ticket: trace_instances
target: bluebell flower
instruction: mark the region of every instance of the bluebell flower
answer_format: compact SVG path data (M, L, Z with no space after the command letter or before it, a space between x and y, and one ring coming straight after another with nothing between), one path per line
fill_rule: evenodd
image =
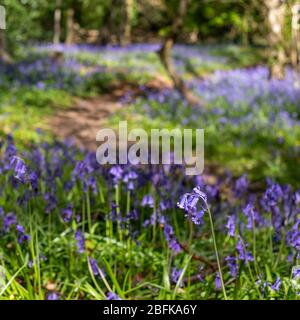
M240 236L239 237L238 242L236 246L237 252L238 250L239 258L240 260L245 262L246 263L250 262L248 261L253 261L254 259L251 253L245 249L248 247L248 244L244 242Z
M192 221L196 224L200 224L202 221L203 215L207 208L206 207L207 197L205 193L200 190L200 187L195 187L192 192L193 193L186 193L182 196L177 204L178 207L185 210L186 212L186 216ZM200 201L200 207L198 210L197 206L199 201Z
M242 195L246 193L248 188L249 182L246 175L244 175L242 176L236 180L234 188L234 191L237 197L241 197Z
M29 180L32 188L35 193L39 192L38 191L38 175L34 172L30 172L29 175Z
M15 178L19 180L23 183L25 183L27 176L27 169L24 160L19 157L15 156L14 155L11 159L10 164L11 168L14 169L14 174Z
M231 276L233 277L237 277L238 273L238 271L237 258L233 256L227 256L225 259L229 268Z
M251 204L247 204L247 205L243 210L243 212L247 219L247 228L250 230L252 230L255 223L256 222L259 220L258 214L253 205Z
M181 248L175 236L174 230L172 226L170 224L166 223L164 225L164 229L163 229L166 240L168 243L170 249L175 253L177 253L181 251Z
M278 276L275 281L270 287L275 291L277 292L279 291L282 284L281 278Z
M300 266L294 266L292 270L292 278L295 279L300 279Z
M114 167L113 165L109 171L109 173L113 176L113 180L115 185L119 183L118 182L122 179L123 170L119 165L115 165Z
M216 272L215 281L215 287L217 291L221 290L222 284L221 286L221 281L219 272Z
M73 214L73 207L70 203L65 209L64 208L62 212L63 214L63 220L66 222L70 222L72 218Z
M75 233L75 238L78 251L78 253L82 254L85 250L85 238L83 234L80 230L77 230Z
M48 294L47 293L46 300L59 300L59 295L57 293L53 292Z
M175 266L173 269L172 267L172 271L170 277L170 278L172 282L172 283L177 284L178 281L181 275L183 270L181 269L177 269Z
M200 211L192 216L191 219L194 223L195 225L199 225L203 223L204 210L200 210Z
M95 276L99 275L100 273L100 269L96 260L92 258L87 259L89 260L89 263L92 271Z
M116 293L112 292L108 292L106 295L106 300L122 300Z
M26 234L24 229L23 226L19 225L17 225L16 228L18 235L18 240L19 244L22 244L24 242L28 242L30 239L30 235Z
M10 228L12 225L16 225L17 223L17 218L15 214L10 212L11 213L7 213L3 218L3 227L5 232L7 232Z
M147 194L149 195L145 195L142 200L141 205L141 206L145 207L147 206L151 208L155 207L154 206L154 200L152 196L153 195Z
M281 189L280 185L274 183L267 189L264 195L264 200L267 205L267 206L272 207L276 205L281 199L283 195L282 189Z
M236 216L232 215L230 216L229 216L226 226L226 227L228 230L228 232L229 236L234 237L235 235L235 217Z

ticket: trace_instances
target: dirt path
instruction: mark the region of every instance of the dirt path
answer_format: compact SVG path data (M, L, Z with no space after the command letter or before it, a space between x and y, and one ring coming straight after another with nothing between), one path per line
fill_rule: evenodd
M123 84L121 87L115 88L109 93L100 96L89 98L82 98L74 97L72 107L62 110L57 111L53 117L49 120L48 124L50 129L56 137L62 140L67 139L71 139L79 146L92 151L96 150L97 146L95 138L96 138L96 134L103 126L106 119L122 107L126 108L126 105L122 105L119 100L125 95L123 94L130 92L134 95L137 96L141 94L140 90L135 86ZM163 82L156 79L147 83L147 87L156 90L161 90L162 88L169 87L170 83Z
M71 139L79 146L91 150L96 150L96 142L95 140L96 134L103 125L105 119L122 107L122 105L114 94L104 94L102 96L84 99L80 98L73 98L73 106L65 110L59 110L49 122L50 128L54 134L56 136L60 139Z

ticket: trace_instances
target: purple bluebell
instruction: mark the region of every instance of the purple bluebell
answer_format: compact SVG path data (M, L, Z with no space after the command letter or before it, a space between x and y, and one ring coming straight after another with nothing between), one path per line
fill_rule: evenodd
M203 223L204 210L201 210L195 214L191 217L191 219L194 223L195 225L199 225Z
M175 266L173 269L172 267L172 271L170 277L170 278L172 282L172 283L177 284L178 281L181 275L183 270L181 269L177 269Z
M119 165L115 165L114 167L113 165L109 171L110 175L113 176L113 180L115 185L119 183L118 182L122 179L123 171L123 170Z
M112 292L108 292L106 295L106 300L122 300L116 293Z
M72 218L73 214L73 207L70 203L66 208L64 208L62 212L63 218L64 221L66 222L70 222Z
M249 182L246 175L244 175L242 176L236 180L234 188L234 191L237 197L240 197L246 193L248 188Z
M239 235L238 243L237 241L236 249L239 255L239 259L244 262L247 263L254 260L253 256L252 255L249 251L247 251L248 244L244 242L240 236Z
M295 279L300 279L300 266L294 266L292 270L292 278Z
M166 223L164 225L164 229L163 229L166 240L168 243L170 249L175 253L177 253L181 251L181 249L180 245L177 240L175 236L174 230L172 226L170 224Z
M259 220L258 213L255 209L253 205L254 204L247 204L243 211L244 214L247 219L247 227L249 230L253 229L255 223Z
M87 259L89 260L89 263L92 271L95 276L99 275L99 268L98 264L96 260L92 258Z
M263 198L267 206L272 207L277 205L277 204L281 199L283 195L282 189L280 186L280 185L273 183L275 184L271 184L271 185L266 191Z
M221 290L221 281L219 272L216 272L215 279L215 287L217 291Z
M148 194L149 195L145 195L142 200L141 205L142 207L146 207L147 206L151 208L155 207L154 206L154 199L152 195Z
M34 172L33 171L29 173L29 180L32 188L35 194L36 193L37 195L38 191L38 175Z
M19 157L15 156L14 155L11 159L10 164L11 168L14 169L14 177L19 180L23 183L26 181L27 175L27 168L25 164L24 160Z
M11 226L16 225L17 223L17 218L15 214L10 212L11 213L7 213L3 218L3 227L5 232L8 232Z
M270 287L275 291L278 292L280 290L282 283L282 281L280 277L278 276L275 281Z
M228 217L228 221L227 222L226 227L228 230L228 235L232 237L236 236L235 235L235 217L236 216L232 215Z
M78 229L75 233L75 237L77 248L78 253L82 254L85 250L85 238L83 233L79 230Z
M52 293L48 293L46 296L46 300L59 300L59 298L60 298L58 294L54 292L50 292Z
M237 277L238 273L238 269L237 258L233 256L227 256L225 259L229 268L230 273L232 277Z
M17 225L16 228L18 235L18 240L19 244L22 244L24 242L28 242L30 239L30 235L26 234L25 231L24 227L20 225Z

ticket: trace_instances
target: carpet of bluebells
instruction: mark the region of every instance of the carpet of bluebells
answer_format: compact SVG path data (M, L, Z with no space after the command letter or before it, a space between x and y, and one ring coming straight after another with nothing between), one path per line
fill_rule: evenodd
M65 53L64 62L56 63L51 57L52 47L44 45L24 50L23 56L13 65L0 64L1 147L0 152L0 299L46 299L50 300L93 299L300 299L300 215L299 166L300 131L299 127L300 77L289 69L284 80L269 80L267 67L248 64L243 61L231 63L231 54L242 55L237 48L224 50L212 48L177 46L174 51L174 61L177 69L191 89L205 101L205 107L199 108L189 105L171 88L154 89L147 86L147 81L164 72L155 52L157 45L137 45L126 48L79 46L58 48ZM202 176L186 176L184 167L179 165L133 166L129 165L101 166L96 162L95 153L79 149L70 141L56 141L51 134L35 128L42 127L43 119L51 115L55 106L69 108L71 96L98 95L109 90L109 85L116 81L137 82L141 93L137 96L129 91L122 99L124 107L107 122L114 124L125 117L133 125L161 128L185 127L205 129L206 168Z

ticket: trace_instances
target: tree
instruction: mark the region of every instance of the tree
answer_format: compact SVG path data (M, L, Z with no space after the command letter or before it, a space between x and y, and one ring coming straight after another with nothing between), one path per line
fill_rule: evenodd
M189 103L194 105L199 104L199 97L196 97L186 86L182 78L178 75L174 66L171 59L171 52L175 42L177 39L183 26L185 16L187 12L188 6L190 0L180 0L176 17L175 17L171 26L170 31L165 39L163 44L158 53L161 61L167 72L172 80L174 86L177 90Z
M124 16L123 35L121 42L122 45L127 45L131 43L131 25L132 21L133 5L133 0L124 0L124 14L125 12Z
M62 1L60 0L56 0L56 6L54 14L54 31L53 42L54 44L58 44L60 43L61 31L61 7Z
M6 38L5 27L5 11L2 6L1 8L0 6L0 18L2 19L0 22L0 60L9 63L12 61L7 51Z
M68 45L70 45L74 43L75 37L75 33L74 35L75 30L74 15L74 10L73 8L69 8L67 11L66 29L66 38L65 43Z
M291 62L293 67L299 70L300 66L300 2L296 1L291 7L292 18L291 21L292 43L291 50Z
M265 0L268 11L267 17L269 26L268 39L268 43L270 47L270 76L276 78L282 79L284 76L284 67L287 61L285 49L284 38L284 31L286 8L286 4L284 0Z

